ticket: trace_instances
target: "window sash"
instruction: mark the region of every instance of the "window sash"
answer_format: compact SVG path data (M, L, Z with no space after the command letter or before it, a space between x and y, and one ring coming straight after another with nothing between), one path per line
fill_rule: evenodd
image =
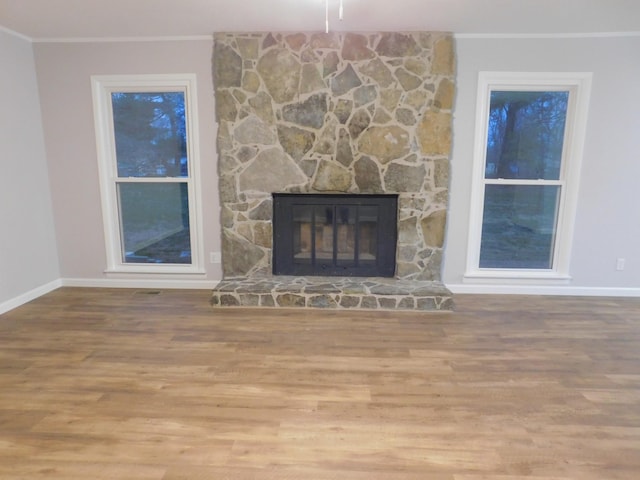
M492 183L490 187L514 187L507 191L494 190L488 193L485 187L483 202L483 214L481 226L483 232L491 226L509 231L509 235L505 237L499 236L481 235L479 250L479 269L493 271L519 271L526 270L546 272L553 271L557 261L557 251L556 244L563 190L560 185ZM494 195L506 195L511 197L512 202L491 207L491 200ZM509 211L507 218L486 215L492 208L505 209ZM505 249L505 256L502 260L494 253L498 246ZM516 248L513 244L515 238L528 246L526 252L521 245ZM548 267L536 266L528 266L515 267L518 263L530 265L548 263ZM483 252L485 262L489 259L493 259L494 266L483 266ZM517 200L523 197L536 202L529 205ZM509 266L500 267L501 263ZM527 196L533 194L533 198ZM550 226L550 230L545 225Z
M551 185L563 185L567 182L563 179L555 180L549 180L537 179L531 180L509 179L487 179L482 182L486 185Z
M179 75L134 75L92 76L92 89L94 105L94 118L96 126L101 195L107 260L106 272L152 274L204 274L202 243L201 203L199 199L199 158L197 128L196 79L194 74L181 74ZM111 94L115 92L140 93L179 92L184 94L188 168L186 176L178 177L159 176L155 177L118 177L115 143L114 123ZM126 263L121 231L122 227L118 194L118 185L127 183L178 183L187 184L191 251L191 264L162 264Z

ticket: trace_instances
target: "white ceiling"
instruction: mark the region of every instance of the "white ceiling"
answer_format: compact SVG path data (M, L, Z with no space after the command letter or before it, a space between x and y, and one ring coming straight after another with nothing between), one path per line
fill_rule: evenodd
M218 31L323 31L325 18L325 0L0 0L0 26L35 40L152 37L186 37L208 35ZM344 31L450 31L461 34L582 34L628 32L640 32L640 0L344 0L344 20L338 21L338 0L329 0L330 29Z

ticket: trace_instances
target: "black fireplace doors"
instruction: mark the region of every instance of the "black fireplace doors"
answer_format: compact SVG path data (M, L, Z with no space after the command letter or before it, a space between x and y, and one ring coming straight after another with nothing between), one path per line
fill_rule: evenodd
M337 276L372 276L393 277L395 273L395 264L397 229L397 195L293 194L273 193L273 274L308 276L318 275Z

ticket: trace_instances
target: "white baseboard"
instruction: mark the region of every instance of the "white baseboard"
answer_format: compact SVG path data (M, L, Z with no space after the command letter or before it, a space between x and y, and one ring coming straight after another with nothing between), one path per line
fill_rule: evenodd
M156 279L125 279L121 278L95 279L71 278L64 278L60 280L62 286L71 287L115 288L143 288L166 289L214 289L220 281L214 280Z
M551 286L517 285L459 284L446 284L446 287L450 289L453 294L489 294L506 295L510 294L529 295L583 296L589 296L600 297L604 296L615 297L640 297L640 288L591 287Z
M0 315L63 286L73 287L114 288L196 289L214 289L220 281L213 280L137 279L93 279L63 278L48 283L24 293L0 304ZM487 294L506 295L510 294L531 295L586 296L640 297L640 288L571 287L563 286L502 285L492 285L446 284L453 294Z
M0 314L5 313L31 301L56 289L62 286L62 281L58 279L24 293L7 301L0 303Z
M187 280L165 279L93 279L61 278L24 293L7 301L0 303L0 314L5 313L31 301L56 289L62 287L115 288L177 289L200 289L213 290L219 282L215 280Z

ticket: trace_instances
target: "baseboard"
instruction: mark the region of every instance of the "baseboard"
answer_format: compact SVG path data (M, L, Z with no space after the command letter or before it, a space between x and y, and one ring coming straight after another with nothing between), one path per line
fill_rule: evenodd
M0 304L0 314L5 313L31 301L56 289L62 287L112 288L135 288L158 289L200 289L213 290L219 282L215 280L186 280L164 279L93 279L61 278L24 293Z
M518 285L458 284L446 284L446 287L450 289L454 294L488 294L507 295L511 294L530 295L580 296L609 297L640 297L640 288L593 287L550 286Z
M61 285L67 287L82 287L105 288L143 288L166 289L214 289L220 281L214 280L198 280L156 279L124 279L120 278L98 279L64 278L61 281Z
M72 287L115 288L145 288L178 289L214 289L220 281L212 280L124 279L83 279L65 278L53 281L24 293L0 304L0 315L63 286ZM573 287L561 286L502 285L489 285L447 284L445 285L453 294L487 294L506 295L510 294L535 295L579 296L640 297L640 288Z
M62 281L58 279L24 293L10 300L0 303L0 315L27 303L58 288L62 286Z

